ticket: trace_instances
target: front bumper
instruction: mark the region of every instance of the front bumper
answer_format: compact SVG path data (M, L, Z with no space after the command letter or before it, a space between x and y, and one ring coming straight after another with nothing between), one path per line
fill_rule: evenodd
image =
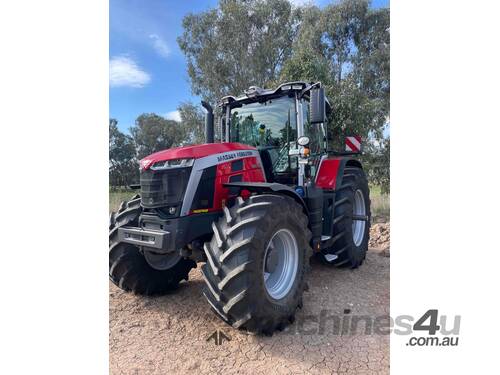
M222 212L214 212L180 217L169 219L163 219L158 216L149 214L142 214L139 219L139 227L124 226L118 229L118 241L131 244L140 247L152 250L157 253L165 254L177 251L183 248L188 244L195 240L209 241L213 233L212 228L212 222L218 219L222 214Z
M118 241L120 242L129 243L138 246L146 247L156 249L165 250L169 251L168 246L165 246L169 241L171 237L171 233L166 231L162 232L156 231L145 230L141 228L133 227L122 227L118 229Z

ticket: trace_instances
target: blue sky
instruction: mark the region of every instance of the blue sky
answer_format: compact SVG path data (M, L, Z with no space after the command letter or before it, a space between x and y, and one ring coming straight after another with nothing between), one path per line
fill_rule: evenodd
M216 6L218 0L194 1L150 0L146 1L130 0L110 0L110 32L109 36L110 54L110 117L116 118L120 129L126 132L140 114L152 112L169 118L178 119L177 106L184 101L198 102L199 98L192 95L188 78L185 59L177 44L176 39L182 32L182 19L187 14L200 12ZM371 2L373 7L388 6L389 0L376 0ZM316 0L315 3L320 6L333 2L326 0ZM301 4L309 1L295 0L294 3Z

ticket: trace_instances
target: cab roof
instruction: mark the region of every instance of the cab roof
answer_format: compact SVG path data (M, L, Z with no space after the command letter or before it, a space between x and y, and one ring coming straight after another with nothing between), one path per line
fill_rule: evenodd
M293 81L291 82L283 83L275 89L264 89L257 86L252 86L244 91L244 95L237 97L229 95L222 97L217 106L223 107L227 106L234 107L240 106L243 104L266 100L291 94L294 92L301 92L304 96L308 97L309 90L316 86L321 86L321 82L313 83L315 82L308 83L304 81ZM330 107L330 103L326 97L326 101L327 107Z

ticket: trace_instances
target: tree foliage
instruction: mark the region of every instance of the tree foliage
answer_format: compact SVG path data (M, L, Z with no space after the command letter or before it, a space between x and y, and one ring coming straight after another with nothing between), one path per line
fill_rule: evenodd
M125 186L138 181L138 163L136 157L135 145L132 137L121 132L118 128L116 119L109 119L109 170L110 186Z
M138 157L140 159L155 152L181 145L186 139L186 131L175 120L170 120L153 113L146 113L141 115L136 119L135 124L130 130L135 144Z
M204 118L205 116L203 110L199 107L190 102L183 102L178 108L179 113L180 111L181 121L180 125L186 133L186 142L190 144L199 144L204 143L205 139L204 128Z
M390 137L389 137L382 140L380 144L375 145L369 143L367 152L363 155L363 163L370 182L381 187L381 192L385 194L390 192L390 172L389 168L390 162Z
M293 11L289 2L285 0L248 0L244 1L232 0L220 0L217 8L197 14L189 14L183 20L184 33L177 40L187 59L188 71L193 93L212 100L230 94L238 94L251 85L261 85L278 77L283 64L290 56L297 26L297 14Z

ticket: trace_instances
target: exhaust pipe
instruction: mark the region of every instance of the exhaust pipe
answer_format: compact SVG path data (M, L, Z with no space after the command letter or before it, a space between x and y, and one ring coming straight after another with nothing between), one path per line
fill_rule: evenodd
M205 108L207 112L205 116L205 142L208 143L214 143L214 117L213 110L209 103L205 101L201 101L201 105Z

